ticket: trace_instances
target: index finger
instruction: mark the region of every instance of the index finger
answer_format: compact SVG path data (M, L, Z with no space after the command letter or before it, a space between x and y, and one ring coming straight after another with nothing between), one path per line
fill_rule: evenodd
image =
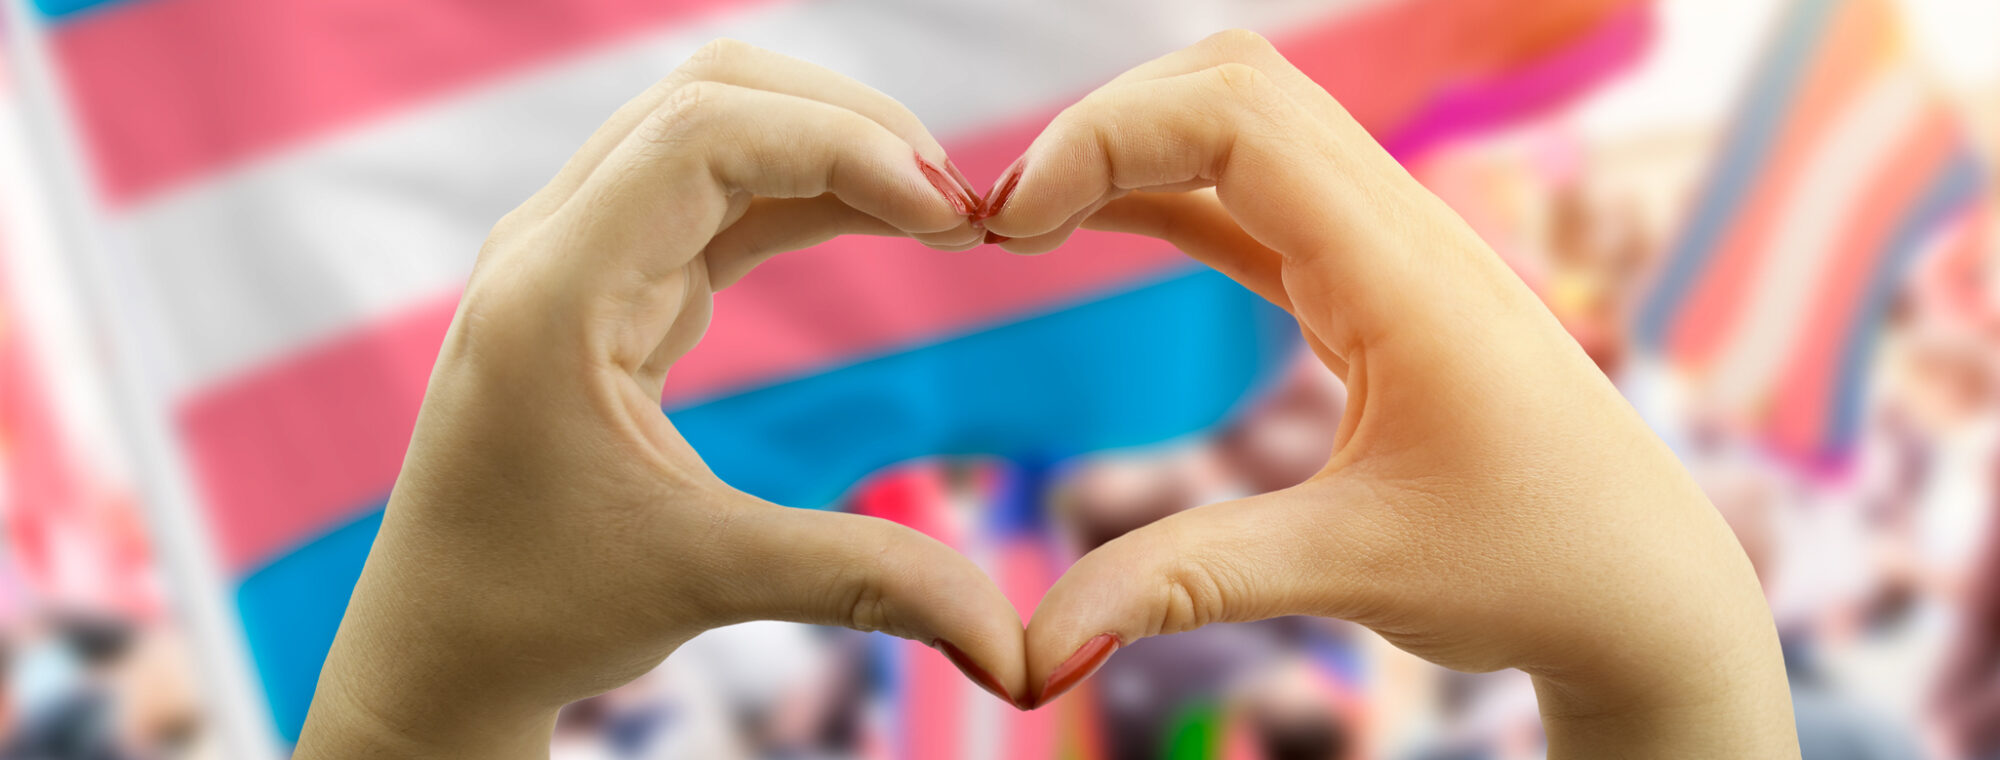
M1364 339L1414 321L1422 331L1463 330L1468 313L1484 317L1519 311L1534 298L1451 210L1419 184L1350 118L1342 128L1326 123L1260 69L1243 63L1230 62L1160 79L1140 79L1098 91L1061 114L1024 154L1010 193L989 202L988 230L1029 243L1006 243L1009 249L1048 246L1051 233L1064 234L1077 213L1111 196L1137 190L1214 186L1221 206L1249 238L1278 254L1282 285L1304 325L1331 350L1344 357Z
M862 115L908 143L924 159L943 168L962 191L969 206L979 195L950 162L944 148L912 111L889 95L827 68L726 37L709 42L695 52L687 61L617 110L571 158L543 192L551 208L576 191L614 149L680 89L697 82L709 82L815 100Z

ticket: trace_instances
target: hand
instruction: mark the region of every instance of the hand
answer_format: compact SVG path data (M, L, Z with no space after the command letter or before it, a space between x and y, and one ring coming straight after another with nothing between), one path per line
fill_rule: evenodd
M1014 253L1050 251L1080 225L1155 236L1173 243L1293 313L1317 354L1348 383L1349 404L1326 468L1296 488L1181 512L1112 541L1084 557L1046 594L1028 628L1028 673L1038 703L1057 697L1122 644L1217 623L1302 614L1351 619L1422 658L1460 670L1522 669L1534 676L1553 757L1797 757L1788 693L1773 625L1749 563L1725 524L1673 457L1533 295L1448 208L1407 175L1334 100L1252 34L1235 31L1129 71L1062 113L987 198L984 224Z
M667 369L696 343L709 321L713 294L771 255L846 234L908 235L943 249L977 246L973 191L945 173L942 149L907 110L882 94L820 68L742 45L717 42L613 115L548 185L496 226L475 267L431 379L402 474L326 665L297 753L302 758L377 756L544 757L557 708L640 676L695 633L734 622L771 619L841 625L939 644L963 669L1004 697L1025 693L1020 618L996 586L973 563L936 541L884 520L774 506L737 492L715 478L659 410Z

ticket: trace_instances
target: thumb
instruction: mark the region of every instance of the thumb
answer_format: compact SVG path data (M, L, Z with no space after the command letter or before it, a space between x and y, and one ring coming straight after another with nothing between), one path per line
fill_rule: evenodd
M762 505L737 518L729 529L744 537L730 561L741 565L718 595L728 600L727 616L735 620L783 620L882 632L927 644L940 651L971 680L1007 702L1018 704L1026 693L1021 617L991 578L966 557L941 542L899 524L867 516Z
M1251 498L1207 505L1166 517L1104 544L1078 560L1044 596L1027 629L1027 667L1033 707L1048 703L1088 677L1118 649L1142 638L1188 631L1213 623L1250 621L1299 614L1341 617L1369 602L1358 563L1366 559L1347 552L1337 526L1340 509L1328 509L1326 488L1312 483Z

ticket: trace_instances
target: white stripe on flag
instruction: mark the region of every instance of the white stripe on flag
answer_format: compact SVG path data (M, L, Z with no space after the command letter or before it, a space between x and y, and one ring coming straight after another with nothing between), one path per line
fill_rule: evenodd
M1768 246L1752 254L1759 257L1736 325L1708 380L1725 414L1749 414L1770 399L1777 376L1801 344L1811 303L1821 295L1819 286L1835 264L1831 259L1864 204L1870 200L1874 182L1907 132L1916 127L1925 113L1923 88L1907 68L1898 66L1875 77L1853 94L1816 139L1805 159L1792 196L1782 202Z
M1055 0L1002 4L963 0L917 6L888 0L853 2L792 2L760 6L602 49L289 150L140 205L112 225L113 248L134 274L126 289L154 319L144 326L151 376L172 399L458 287L491 223L541 185L605 116L709 40L728 35L841 70L904 101L943 138L1055 107L1145 59L1229 26L1276 29L1376 1L1233 3L1216 0L1077 4Z

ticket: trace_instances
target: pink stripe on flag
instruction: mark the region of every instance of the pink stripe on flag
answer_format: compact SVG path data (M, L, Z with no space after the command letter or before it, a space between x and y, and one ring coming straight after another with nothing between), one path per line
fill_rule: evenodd
M1879 70L1884 58L1885 29L1891 26L1883 5L1871 2L1848 2L1830 23L1828 31L1814 52L1802 85L1796 89L1786 120L1773 139L1773 148L1741 207L1733 211L1734 221L1707 263L1699 285L1689 293L1679 312L1683 315L1667 338L1671 353L1687 366L1704 367L1732 334L1748 288L1755 287L1751 273L1768 250L1782 207L1794 196L1821 135L1830 128L1834 115L1863 88L1870 71Z
M92 150L102 194L118 204L310 134L317 134L540 61L724 7L751 4L757 0L543 0L483 3L388 0L142 0L83 14L53 30L53 47L82 129Z
M455 298L444 298L423 305L235 381L209 388L180 408L179 423L197 483L204 493L211 531L227 572L243 572L306 538L350 521L369 505L383 501L399 470L433 362L455 308Z
M959 757L965 754L959 742L964 734L961 726L967 716L968 698L991 699L973 685L940 653L914 641L898 641L897 645L904 655L908 667L898 719L904 729L900 758L936 758Z
M398 471L431 366L456 304L447 296L202 393L182 405L179 418L226 567L241 572L352 518L385 496ZM672 404L745 389L1006 320L1102 292L1185 263L1179 254L1149 239L1084 231L1076 238L1077 253L1053 259L1018 257L996 252L940 253L907 241L847 238L775 259L718 298L716 319L701 345L675 369L667 391ZM938 283L979 282L982 288L940 288Z
M1049 546L1055 542L1048 534L1014 536L1003 538L995 558L997 580L1003 592L1017 611L1025 616L1032 613L1061 571L1054 563ZM1025 713L1007 709L1005 723L1008 744L1001 757L1057 757L1059 736L1056 709L1043 709Z
M1385 147L1397 157L1412 156L1449 141L1556 108L1584 92L1601 80L1639 61L1653 35L1652 9L1638 4L1609 16L1597 29L1563 50L1492 79L1442 93L1433 104L1401 129Z

